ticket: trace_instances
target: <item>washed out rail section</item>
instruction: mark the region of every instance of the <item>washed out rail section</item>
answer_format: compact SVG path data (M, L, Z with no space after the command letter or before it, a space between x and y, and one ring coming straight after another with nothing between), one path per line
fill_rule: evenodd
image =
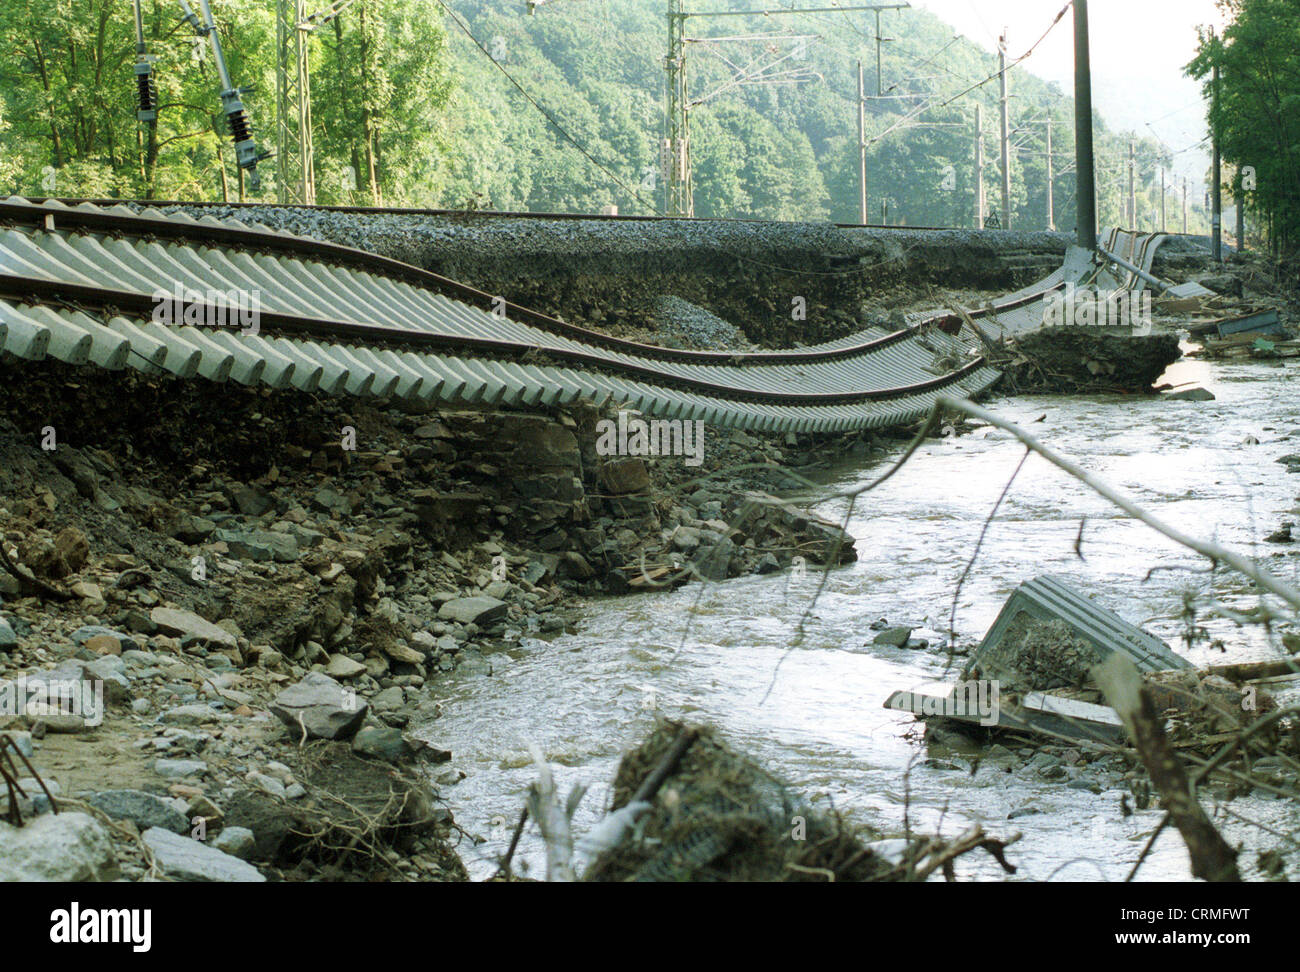
M326 393L496 405L562 405L579 398L626 404L661 418L701 419L715 425L778 431L832 431L900 424L924 416L939 393L980 394L998 378L980 354L981 344L962 322L942 313L885 336L862 336L793 351L734 354L661 348L604 335L522 308L426 270L356 249L228 220L135 212L123 206L38 204L16 197L0 202L0 350L31 361L49 357L74 364ZM213 321L211 301L233 291L258 297L256 328L159 322L155 315L162 296L180 295L182 305ZM1059 280L978 315L1033 307Z

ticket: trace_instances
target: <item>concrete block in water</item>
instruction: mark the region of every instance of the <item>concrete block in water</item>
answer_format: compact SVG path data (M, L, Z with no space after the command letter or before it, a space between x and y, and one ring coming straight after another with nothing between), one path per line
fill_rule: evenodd
M1168 645L1078 592L1058 578L1044 575L1020 585L1009 599L972 657L971 667L987 678L1006 678L1013 683L1024 676L1023 666L1013 660L1028 627L1037 622L1060 622L1076 642L1086 647L1090 656L1077 659L1076 664L1082 671L1116 653L1124 654L1142 673L1191 667L1190 663L1173 653ZM1032 684L1014 687L1049 690L1053 685Z

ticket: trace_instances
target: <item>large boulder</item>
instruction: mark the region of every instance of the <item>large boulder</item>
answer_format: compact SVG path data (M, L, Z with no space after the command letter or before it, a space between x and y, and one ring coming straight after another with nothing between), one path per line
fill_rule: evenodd
M178 881L201 882L259 883L267 880L253 866L229 854L191 838L181 836L160 828L151 828L143 834L142 839L152 852L157 863L166 876Z
M231 556L237 559L260 562L269 561L292 563L298 558L299 548L297 539L292 534L270 531L217 529L214 535L214 539L226 543Z
M86 802L102 811L114 820L131 820L141 831L156 827L180 834L188 833L189 823L185 815L164 799L143 791L126 789L100 791L87 797Z
M365 701L330 677L320 672L310 672L300 681L281 692L271 705L271 711L293 730L306 732L309 737L328 739L347 739L352 737L364 721L368 707Z
M108 833L98 821L84 813L65 812L39 816L19 829L0 821L0 883L33 882L93 882L117 880L120 875L119 865Z
M219 648L238 649L238 642L236 636L194 613L182 610L162 607L156 607L151 611L150 618L164 634L206 642Z
M599 474L601 484L611 493L617 495L639 492L648 489L651 483L647 466L643 459L632 457L607 459L601 467Z
M442 605L438 613L439 619L455 621L465 624L474 623L482 627L503 617L506 613L507 607L506 603L495 598L484 596L451 599Z

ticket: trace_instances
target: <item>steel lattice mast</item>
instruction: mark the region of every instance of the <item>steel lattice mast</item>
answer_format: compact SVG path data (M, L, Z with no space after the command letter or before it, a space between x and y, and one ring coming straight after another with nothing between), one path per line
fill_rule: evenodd
M315 204L315 196L308 54L308 40L301 27L306 17L304 0L277 0L277 118L276 133L278 182L277 195L278 202Z

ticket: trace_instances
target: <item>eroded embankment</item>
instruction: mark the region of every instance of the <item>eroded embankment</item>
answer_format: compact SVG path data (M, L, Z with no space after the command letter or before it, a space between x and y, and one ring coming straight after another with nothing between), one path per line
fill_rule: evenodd
M262 206L237 208L204 207L187 210L194 216L233 217L376 252L437 272L518 304L620 335L655 331L657 298L674 296L701 306L742 329L750 341L765 347L787 347L838 338L889 316L890 311L948 290L1010 291L1033 283L1058 267L1070 237L1048 232L975 232L966 230L842 229L828 223L786 223L755 221L624 221L417 215L367 214Z
M460 744L448 738L432 749L404 736L408 725L438 716L430 689L450 672L491 674L494 654L525 638L561 633L577 597L687 580L692 568L714 578L777 570L799 555L811 564L853 559L852 545L837 528L746 491L785 485L780 465L812 462L818 443L808 438L760 439L740 432L704 442L702 465L599 454L596 410L528 411L434 410L355 400L11 360L0 363L0 540L8 563L0 573L0 693L24 679L104 683L104 718L0 704L0 731L13 732L58 800L84 812L16 831L0 824L0 875L14 879L108 880L117 875L225 880L369 878L451 880L465 875L451 847L454 823L438 801L438 768ZM719 468L733 470L719 481L691 482ZM25 818L49 807L24 798Z

